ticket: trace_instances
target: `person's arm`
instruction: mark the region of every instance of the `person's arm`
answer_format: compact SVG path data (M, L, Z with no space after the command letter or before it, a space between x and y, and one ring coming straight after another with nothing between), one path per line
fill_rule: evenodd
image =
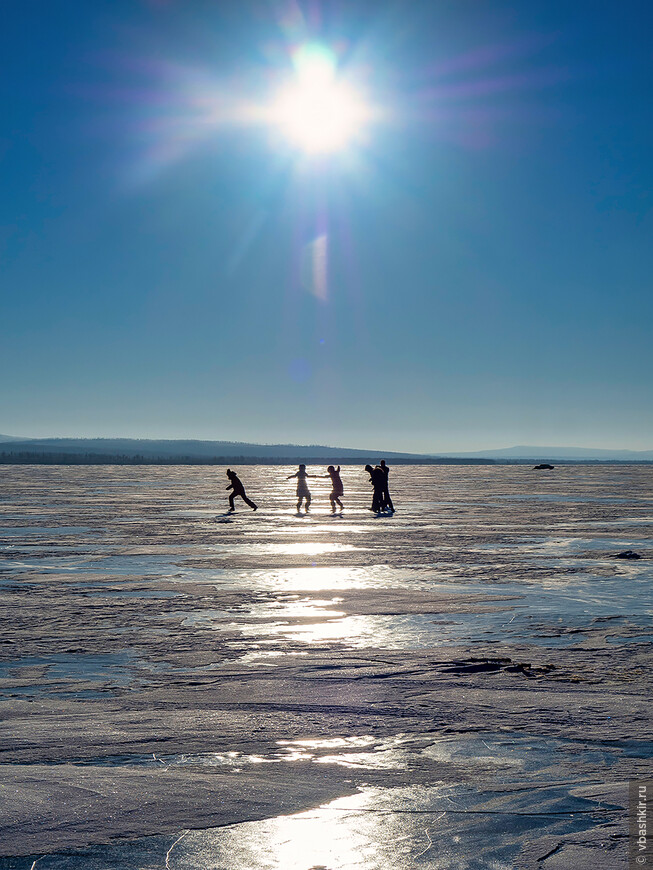
M226 487L226 490L232 489L233 488L233 484L232 483L230 484Z
M286 479L289 479L294 478L298 476L298 473L294 473L296 474L289 475Z

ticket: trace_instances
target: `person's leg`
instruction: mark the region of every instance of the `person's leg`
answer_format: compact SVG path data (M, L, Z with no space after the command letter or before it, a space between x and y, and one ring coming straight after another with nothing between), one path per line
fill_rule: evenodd
M338 495L335 498L335 503L336 501L340 508L342 511L343 509L343 505Z
M249 506L255 511L257 510L257 505L253 502L245 495L242 496L242 497L245 503Z
M384 493L384 499L385 505L390 511L394 512L394 509L392 500L389 494L388 490L387 489Z
M233 512L234 510L235 512L234 500L235 495L232 492L229 496L229 506L230 504L229 510Z
M336 502L336 497L334 492L330 492L332 493L329 496L330 503L331 505L332 513L336 513L336 507L335 500Z
M305 508L306 512L309 512L311 501L311 496L310 492L307 491L306 495L305 496L306 506Z

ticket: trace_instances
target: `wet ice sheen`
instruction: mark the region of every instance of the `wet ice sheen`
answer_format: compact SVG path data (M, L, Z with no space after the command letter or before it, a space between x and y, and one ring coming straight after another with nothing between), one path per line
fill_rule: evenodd
M435 870L512 870L522 836L527 833L534 836L554 819L558 833L587 830L595 821L588 813L600 814L602 810L595 801L571 797L562 787L550 786L539 791L535 803L518 789L498 794L480 794L470 786L442 786L392 789L364 788L361 792L300 813L203 831L183 830L174 836L145 838L130 844L117 844L44 857L38 862L38 870L123 870L127 867L151 870L167 867L171 870L337 870L395 870L417 866ZM0 858L0 870L29 870L31 856L5 863Z

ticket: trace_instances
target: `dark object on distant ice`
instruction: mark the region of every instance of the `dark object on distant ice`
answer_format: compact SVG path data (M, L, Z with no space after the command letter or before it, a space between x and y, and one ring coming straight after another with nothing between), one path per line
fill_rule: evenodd
M640 559L641 557L639 554L631 550L627 550L620 553L615 554L615 558L628 559Z
M546 463L535 465L534 470L550 470L554 469L554 466L550 464Z

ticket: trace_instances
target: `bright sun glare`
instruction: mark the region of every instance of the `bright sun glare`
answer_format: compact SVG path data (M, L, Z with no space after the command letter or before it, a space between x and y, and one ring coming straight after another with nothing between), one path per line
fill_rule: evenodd
M281 92L272 106L272 118L292 143L308 153L325 153L340 150L356 139L361 132L369 113L365 104L353 88L345 82L338 79L335 59L329 51L319 46L307 45L299 49L294 55L295 77Z

